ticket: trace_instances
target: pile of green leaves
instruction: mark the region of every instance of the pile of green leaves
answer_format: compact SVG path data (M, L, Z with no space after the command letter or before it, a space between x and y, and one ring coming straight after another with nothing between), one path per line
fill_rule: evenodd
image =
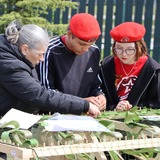
M1 141L8 144L12 144L22 147L30 148L38 146L38 142L37 139L32 138L32 133L28 130L23 130L19 128L19 123L16 121L11 121L7 123L4 123L6 124L0 126L0 134L1 138L0 136Z
M0 126L0 138L4 143L8 143L16 145L22 147L33 148L39 146L44 146L44 143L46 146L57 145L69 145L79 143L84 143L85 139L84 138L84 134L77 133L69 131L67 132L49 132L44 129L44 120L45 120L51 117L44 115L38 123L29 130L23 130L19 128L18 122L12 121ZM118 121L122 122L130 128L133 129L138 126L143 130L151 126L140 116L153 115L160 115L160 109L151 109L145 108L140 110L135 105L131 110L123 112L117 111L107 111L102 113L97 119L100 123L107 127L111 132L93 132L89 133L95 135L99 141L103 141L111 139L122 139L121 135L126 136L131 139L134 135L134 139L138 138L141 133L129 132L122 129L123 131L117 130L115 126L114 121ZM144 148L142 149L112 151L106 152L106 156L113 160L123 160L122 155L132 156L138 159L149 160L156 157L160 152L159 148ZM95 158L94 154L81 153L83 154L66 155L66 158L70 160L94 160ZM113 122L110 120L114 120ZM120 133L119 135L116 133Z
M104 125L108 128L112 130L112 131L116 131L116 128L114 122L110 121L111 120L124 122L126 125L132 129L135 127L141 127L141 129L138 133L136 132L129 132L122 129L121 132L125 136L127 136L127 139L132 139L133 136L135 138L133 139L138 139L140 137L141 131L141 130L146 129L152 125L154 125L157 123L144 120L141 116L154 115L160 115L160 109L152 109L148 108L140 109L136 106L131 109L132 110L126 111L108 111L104 112L97 118L100 123ZM122 150L118 152L112 151L113 152L109 152L111 159L115 160L119 160L124 159L119 155L127 155L128 157L131 156L138 159L144 160L155 159L156 156L160 156L157 154L160 153L160 148L144 148L142 149L126 150Z

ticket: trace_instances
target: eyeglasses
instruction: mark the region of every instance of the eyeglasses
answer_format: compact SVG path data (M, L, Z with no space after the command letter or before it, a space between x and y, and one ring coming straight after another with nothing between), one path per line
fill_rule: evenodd
M135 54L136 50L134 49L126 49L124 50L119 48L115 48L113 49L115 53L115 54L120 55L124 53L124 51L127 55L131 55Z

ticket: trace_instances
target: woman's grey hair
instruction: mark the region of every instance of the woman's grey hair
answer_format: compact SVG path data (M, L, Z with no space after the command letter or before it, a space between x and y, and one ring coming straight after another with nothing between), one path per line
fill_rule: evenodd
M49 39L49 37L46 31L40 27L34 24L27 24L22 26L20 22L16 20L14 21L12 21L7 27L5 31L5 35L8 41L12 44L14 44L20 47L21 45L26 44L27 44L30 49L37 49L38 46L43 45L48 45Z

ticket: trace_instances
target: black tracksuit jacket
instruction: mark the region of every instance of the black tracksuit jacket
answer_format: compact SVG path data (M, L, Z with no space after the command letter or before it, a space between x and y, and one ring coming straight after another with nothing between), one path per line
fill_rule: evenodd
M91 45L91 46L87 52L82 55L77 56L75 53L67 49L65 45L63 43L61 39L61 37L55 37L50 40L50 43L47 50L45 54L45 58L44 62L41 62L39 67L38 70L39 76L41 83L49 89L54 89L64 93L70 94L84 98L87 97L92 96L96 96L102 94L103 94L101 88L100 89L101 81L99 77L99 73L100 51L96 45Z

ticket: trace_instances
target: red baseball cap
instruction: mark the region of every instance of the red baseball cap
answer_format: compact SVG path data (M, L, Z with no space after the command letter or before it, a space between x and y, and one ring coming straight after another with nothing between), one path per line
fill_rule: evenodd
M101 33L98 21L97 20L93 15L86 13L80 13L76 14L71 18L69 26L70 26L70 29L75 36L84 41L88 42L92 42L96 41Z
M140 40L144 37L146 30L144 26L138 23L134 22L126 22L122 23L111 30L110 33L111 36L115 41L124 43L135 42Z

